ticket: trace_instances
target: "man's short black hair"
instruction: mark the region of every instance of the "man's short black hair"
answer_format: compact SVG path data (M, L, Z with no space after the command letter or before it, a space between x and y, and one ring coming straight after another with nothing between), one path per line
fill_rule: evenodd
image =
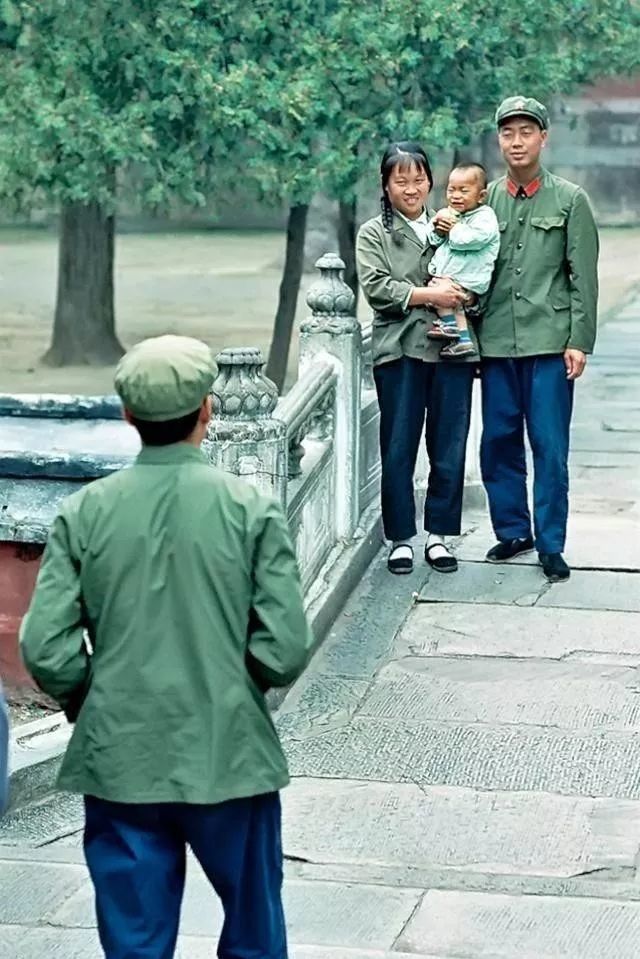
M486 189L488 185L488 176L486 168L480 162L464 162L456 165L452 171L454 170L463 172L473 170L475 170L482 185L482 189Z
M165 446L185 441L192 433L197 423L201 407L197 410L175 419L155 422L131 418L131 423L138 431L143 445L157 447Z

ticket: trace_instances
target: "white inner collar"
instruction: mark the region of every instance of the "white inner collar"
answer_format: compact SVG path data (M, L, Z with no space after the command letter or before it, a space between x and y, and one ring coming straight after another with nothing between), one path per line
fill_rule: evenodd
M425 208L417 219L412 220L407 217L398 210L396 212L411 228L423 245L427 243L428 223L426 209Z

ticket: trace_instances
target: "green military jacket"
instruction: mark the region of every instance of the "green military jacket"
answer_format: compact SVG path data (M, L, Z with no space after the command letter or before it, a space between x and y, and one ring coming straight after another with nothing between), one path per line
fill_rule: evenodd
M198 449L185 443L142 450L134 466L88 485L65 501L51 531L30 608L20 631L24 661L41 687L65 708L83 685L87 690L59 775L60 788L125 803L172 802L206 804L278 790L289 782L286 762L263 696L265 688L288 684L304 669L313 642L305 616L296 560L282 509L247 483L212 468ZM87 655L85 630L94 655Z
M542 170L539 188L530 195L510 195L507 176L491 184L487 201L497 214L501 235L501 244L490 290L484 304L484 318L478 330L481 355L485 357L523 357L535 355L563 353L569 347L588 353L593 351L596 335L598 284L597 270L598 236L593 213L586 193L578 186Z
M386 232L380 215L362 224L357 236L356 255L359 280L365 297L373 312L373 364L380 365L406 356L430 362L441 362L440 353L442 343L428 339L426 335L438 315L424 307L409 307L405 305L413 289L427 284L430 279L428 265L436 250L429 245L423 245L409 224L395 212L392 230ZM474 331L470 331L475 344Z

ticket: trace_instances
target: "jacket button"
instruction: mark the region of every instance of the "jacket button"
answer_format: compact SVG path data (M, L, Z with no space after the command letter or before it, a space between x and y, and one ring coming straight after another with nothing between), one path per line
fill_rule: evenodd
M520 217L519 216L518 221L521 225L525 223L524 217Z
M515 294L515 298L518 299L522 298L521 297L521 293L520 292L516 292Z
M518 268L515 269L515 273L518 275L520 275L522 273L522 269L518 267Z
M519 250L523 248L523 243L521 242L520 241L517 245L517 249Z

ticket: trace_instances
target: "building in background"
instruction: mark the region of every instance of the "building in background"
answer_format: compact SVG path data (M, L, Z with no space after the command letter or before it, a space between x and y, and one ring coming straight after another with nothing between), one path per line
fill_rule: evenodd
M557 101L554 129L549 151L549 163L558 174L580 183L592 197L599 223L612 225L633 224L640 223L640 76L629 79L611 79L585 89L578 95Z
M552 107L552 128L545 164L553 172L583 186L591 196L599 225L638 225L640 221L640 75L634 78L606 80L584 89L577 95L557 98ZM489 142L485 141L485 155L494 176L502 166L495 141L491 135Z

